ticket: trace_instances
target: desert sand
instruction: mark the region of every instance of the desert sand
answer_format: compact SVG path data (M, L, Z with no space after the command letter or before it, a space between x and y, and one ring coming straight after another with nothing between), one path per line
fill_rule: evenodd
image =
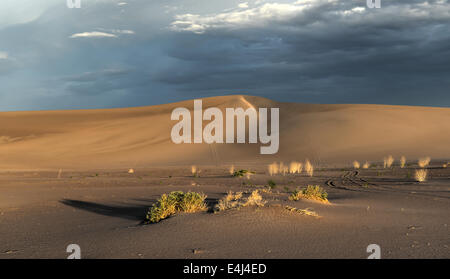
M367 258L366 248L370 244L380 244L382 258L450 258L450 234L448 213L450 209L450 167L442 167L450 159L450 109L442 108L371 105L323 105L279 103L264 98L248 96L229 96L203 99L204 107L280 107L280 149L278 155L259 155L259 144L206 144L176 145L171 142L170 131L175 121L170 120L171 111L177 107L193 107L192 101L148 107L99 110L21 112L0 112L0 258L67 258L66 246L73 243L80 245L82 258ZM176 190L204 192L207 196L208 206L212 207L228 191L251 191L259 189L267 203L264 207L250 207L216 213L204 212L176 215L156 224L141 225L147 210L161 194ZM304 173L268 176L267 163L310 160L315 167L314 176L310 177ZM319 185L327 191L330 205L307 200L293 201L288 199L290 192L311 185ZM431 156L427 181L419 183L414 178L418 157ZM233 163L236 170L249 169L256 173L249 178L231 177L228 170ZM315 211L320 217L307 216L287 210L286 206ZM354 160L371 162L370 168L355 170L352 164ZM383 168L383 158L391 154L396 160L391 168ZM199 177L192 177L191 164L201 170ZM404 169L399 166L400 155L408 159ZM276 186L269 190L268 180L276 181ZM127 173L131 167L135 173Z

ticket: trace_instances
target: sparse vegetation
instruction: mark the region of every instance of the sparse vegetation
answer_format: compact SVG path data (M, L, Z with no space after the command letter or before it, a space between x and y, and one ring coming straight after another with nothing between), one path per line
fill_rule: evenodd
M314 168L312 164L311 164L309 160L306 160L305 165L305 170L307 174L311 177L312 177L314 172Z
M355 169L359 169L360 167L360 163L359 162L355 160L353 163L354 170Z
M279 168L279 172L284 175L287 175L285 174L289 173L289 167L283 164L285 163L281 162L280 163Z
M242 177L246 176L248 178L250 177L248 176L255 173L245 169L240 169L242 170L236 171L234 172L232 176L235 177Z
M303 169L303 164L301 163L297 162L293 161L295 162L291 162L290 165L289 169L289 173L293 174L297 173L301 173Z
M404 156L402 156L400 160L400 167L403 168L406 166L406 157Z
M302 198L307 199L315 200L323 202L328 203L328 195L326 191L321 187L317 185L316 186L310 185L308 185L307 188L300 191L298 190L294 191L289 197L290 200L297 201Z
M221 211L230 209L243 207L250 206L257 206L262 207L267 203L263 199L258 190L254 190L248 197L244 198L242 192L233 193L232 191L229 191L226 196L219 200L218 204L215 207L215 211Z
M234 168L235 170L234 165L231 165L229 171L230 175L233 175L235 171Z
M370 163L366 161L363 165L363 169L369 169L370 167Z
M132 168L128 170L129 175L130 174L134 174L135 170L134 172L134 168L133 170Z
M244 206L259 206L261 207L265 205L266 204L266 200L265 202L262 197L259 193L258 190L254 190L247 199L243 205Z
M395 160L393 157L394 156L389 155L389 156L384 158L384 168L391 168Z
M276 185L275 181L271 180L268 181L268 186L272 189L273 189L277 186Z
M243 194L242 192L238 192L234 193L231 191L229 191L226 196L219 200L218 204L216 206L216 211L220 211L227 210L229 209L238 207L239 204Z
M278 164L274 162L275 163L270 164L268 167L269 172L270 176L272 176L278 174L279 170L278 168Z
M207 196L201 193L191 192L184 193L180 191L175 191L168 194L163 194L160 198L156 203L152 205L147 214L145 220L146 223L156 223L173 215L179 212L184 212L191 213L206 210L207 207L205 201L206 197Z
M447 168L449 164L448 162L443 164L443 168Z
M415 177L416 181L421 182L425 182L427 178L428 171L425 169L419 169L415 171Z
M320 217L316 212L312 211L308 208L304 209L299 209L294 207L288 206L286 206L285 209L291 212L299 213L300 214L315 217Z
M424 168L428 166L431 160L431 158L429 157L424 157L426 158L421 158L418 160L418 164L420 168Z
M191 165L191 172L194 178L195 177L199 177L200 172L194 164L192 167Z

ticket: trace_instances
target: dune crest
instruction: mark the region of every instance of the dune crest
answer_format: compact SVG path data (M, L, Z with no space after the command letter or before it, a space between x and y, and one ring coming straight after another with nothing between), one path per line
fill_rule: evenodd
M351 160L383 161L383 154L391 154L395 157L406 156L411 159L426 156L437 158L450 158L450 108L442 108L376 105L326 105L291 103L280 103L265 98L250 96L234 95L202 99L204 107L233 108L240 107L244 108L275 107L280 108L280 151L274 155L259 155L260 144L175 144L171 141L170 134L172 127L176 122L169 119L173 109L179 107L193 108L193 100L169 104L145 107L116 109L54 111L0 112L1 135L0 149L1 169L72 168L76 169L99 168L122 168L126 166L140 167L170 165L234 164L239 163L268 164L274 161L292 161L298 158L309 158L313 162L345 163Z

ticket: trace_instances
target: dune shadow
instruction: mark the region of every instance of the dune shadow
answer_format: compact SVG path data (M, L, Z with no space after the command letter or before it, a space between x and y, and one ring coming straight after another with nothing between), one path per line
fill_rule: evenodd
M144 205L127 205L123 206L117 205L109 205L92 202L83 201L77 200L65 199L60 201L62 204L83 210L107 216L124 218L129 220L140 221L144 220L147 211L150 206Z

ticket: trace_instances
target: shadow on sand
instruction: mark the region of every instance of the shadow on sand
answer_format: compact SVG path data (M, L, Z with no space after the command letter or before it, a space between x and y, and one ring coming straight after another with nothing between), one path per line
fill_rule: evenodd
M140 221L144 220L146 214L149 207L149 205L109 205L91 202L77 200L65 199L60 201L62 204L83 210L107 216L118 217L130 220L136 220Z

